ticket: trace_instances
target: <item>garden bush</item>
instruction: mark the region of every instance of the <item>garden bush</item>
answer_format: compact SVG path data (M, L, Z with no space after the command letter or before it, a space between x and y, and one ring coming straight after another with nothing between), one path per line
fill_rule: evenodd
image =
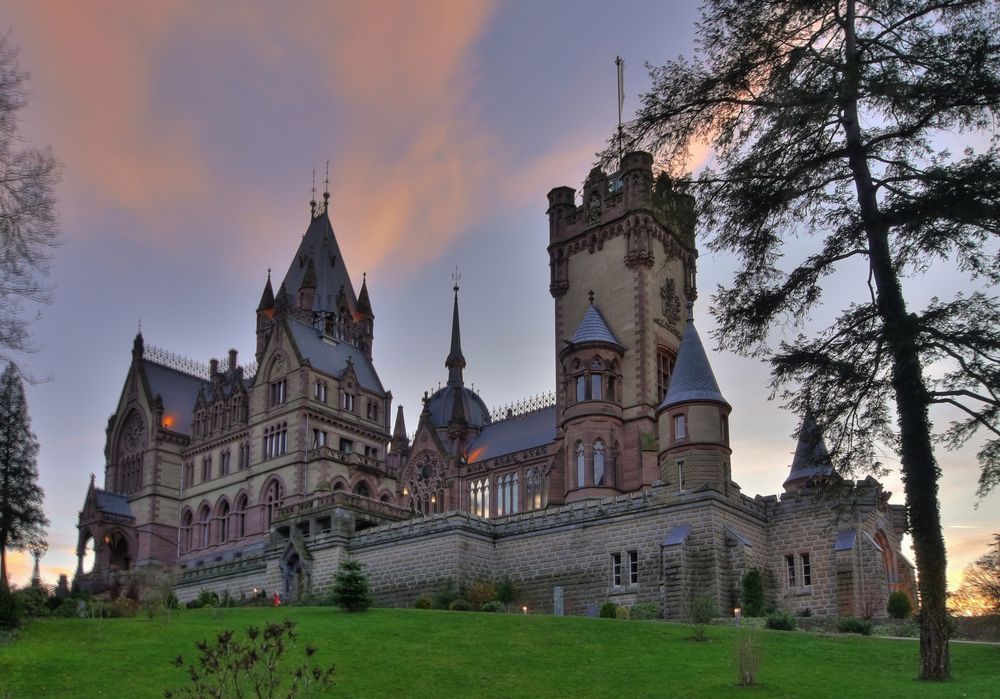
M34 587L25 587L14 592L13 594L16 605L24 617L29 618L37 618L49 616L50 610L48 604L49 595L45 589Z
M718 611L716 602L712 597L702 596L692 600L689 610L689 620L694 628L695 634L692 640L701 641L706 640L706 628L716 616Z
M630 612L628 608L623 606L616 606L615 613L615 618L619 619L623 619L627 620L630 619Z
M437 590L433 593L432 598L433 607L437 609L448 609L452 601L462 596L454 580L449 577L444 580Z
M602 604L599 611L599 618L616 618L616 612L618 605L612 602L607 602Z
M861 619L853 617L843 617L838 620L837 629L842 633L855 633L863 635L871 635L873 628L872 620L866 619Z
M653 602L635 603L631 608L630 613L630 618L636 620L645 620L658 619L661 617L659 605Z
M495 599L496 591L494 584L488 581L475 581L469 588L466 593L465 597L469 602L473 609L479 609L485 604Z
M516 584L508 577L504 577L495 587L495 596L496 600L502 603L509 612L511 605L516 603L520 595L520 590Z
M480 609L481 612L501 613L506 611L506 607L500 602L496 600L491 600L482 605Z
M887 607L887 611L890 617L894 619L904 619L910 616L913 610L912 602L909 596L903 591L894 591L889 597Z
M755 568L750 570L743 576L742 583L742 615L750 617L761 617L764 613L764 579L762 573Z
M471 611L472 607L468 600L461 598L454 599L449 605L448 608L451 611Z
M431 609L433 605L433 602L430 596L426 594L423 594L416 598L413 606L417 609Z
M791 614L785 611L774 611L766 617L766 624L767 628L775 630L790 631L795 629L797 623L795 617Z
M754 631L747 630L741 633L737 640L735 654L739 686L748 687L755 685L761 662L763 647Z

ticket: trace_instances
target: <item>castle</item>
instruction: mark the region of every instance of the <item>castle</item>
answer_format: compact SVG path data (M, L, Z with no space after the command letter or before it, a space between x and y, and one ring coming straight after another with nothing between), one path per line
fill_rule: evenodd
M651 155L637 151L624 156L616 173L592 169L580 194L563 186L548 193L550 288L555 307L555 398L493 416L480 396L465 386L457 284L444 388L424 397L413 440L408 438L401 406L392 425L392 400L371 360L376 320L365 279L356 294L330 222L328 194L313 204L309 225L276 292L269 275L256 311L256 361L243 367L235 350L206 367L148 346L138 334L121 396L107 427L103 485L91 481L79 519L77 587L98 591L121 585L146 565L179 570L178 596L184 601L207 589L239 596L265 590L292 598L326 592L342 559L359 559L369 575L377 605L409 605L450 578L460 584L510 577L532 611L579 615L604 602L657 604L666 618L683 618L693 597L709 595L724 614L739 606L740 580L752 567L764 571L772 603L793 612L832 616L883 611L891 590L913 590L914 572L899 548L907 517L875 480L845 481L833 469L818 426L807 415L781 495L747 497L733 479L729 430L730 405L718 385L692 319L697 292L694 200L654 175ZM84 553L93 546L93 567L84 571Z

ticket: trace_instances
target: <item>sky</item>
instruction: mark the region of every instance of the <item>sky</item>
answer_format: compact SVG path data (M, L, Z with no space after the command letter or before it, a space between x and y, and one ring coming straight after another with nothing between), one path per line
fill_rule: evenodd
M554 389L553 306L548 290L546 193L555 186L580 186L617 122L616 54L625 60L625 115L636 108L649 82L644 66L692 53L696 3L666 0L505 2L415 0L275 3L7 0L3 20L31 77L20 129L26 145L51 146L64 167L57 193L65 241L51 264L56 298L32 327L40 350L18 359L41 382L27 388L34 429L41 444L38 469L51 525L41 573L48 583L75 570L76 524L91 472L103 479L104 428L119 399L140 322L145 342L205 362L236 347L243 361L253 358L256 308L268 269L285 270L307 226L313 171L320 191L329 161L330 216L356 289L366 272L375 319L374 359L382 380L415 428L423 392L446 380L453 274L458 267L465 375L491 407ZM768 369L759 362L714 350L710 357L723 393L732 405L733 476L747 495L779 493L794 451L795 417L770 400ZM997 494L977 502L975 446L957 453L939 452L941 505L952 587L1000 529ZM730 279L735 263L701 248L697 323L707 342L713 328L708 290ZM27 555L10 557L13 583L26 584L32 567ZM883 481L896 503L904 501L897 467ZM922 290L912 286L908 300L918 302ZM961 279L944 278L943 284L963 288Z

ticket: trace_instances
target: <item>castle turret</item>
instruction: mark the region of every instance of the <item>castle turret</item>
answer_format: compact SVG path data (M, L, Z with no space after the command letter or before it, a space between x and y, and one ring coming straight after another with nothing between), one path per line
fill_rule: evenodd
M374 315L369 296L367 285L367 276L363 273L363 282L358 297L356 312L357 320L359 328L360 343L368 358L372 359L372 350L374 331Z
M687 323L668 390L657 411L661 480L682 492L706 486L727 494L732 486L728 419L732 408L722 395L694 323L689 302Z
M838 477L834 469L820 428L811 413L806 413L800 428L798 442L788 476L782 485L786 493L795 492L810 484L820 484Z
M621 489L623 480L621 450L623 439L623 412L621 402L621 365L625 350L594 301L594 293L589 292L590 304L571 338L567 339L559 354L562 380L563 408L560 414L560 426L565 438L565 481L568 501L611 494Z
M274 313L275 299L270 276L270 270L268 270L268 275L256 313L256 350L255 354L258 364L262 359L266 346L271 324L271 320Z

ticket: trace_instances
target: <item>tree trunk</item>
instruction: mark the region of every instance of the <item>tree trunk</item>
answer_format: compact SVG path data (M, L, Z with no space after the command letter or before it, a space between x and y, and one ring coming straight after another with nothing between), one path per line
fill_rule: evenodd
M905 494L919 577L921 679L944 680L950 676L949 633L946 605L946 553L941 528L937 489L938 471L931 442L928 410L930 399L923 376L916 342L918 329L908 313L889 247L889 227L881 215L858 121L858 67L855 29L854 0L848 0L844 19L846 71L841 95L842 117L849 162L856 188L860 212L868 242L869 263L877 291L877 305L893 361L892 381L900 430L900 450Z

